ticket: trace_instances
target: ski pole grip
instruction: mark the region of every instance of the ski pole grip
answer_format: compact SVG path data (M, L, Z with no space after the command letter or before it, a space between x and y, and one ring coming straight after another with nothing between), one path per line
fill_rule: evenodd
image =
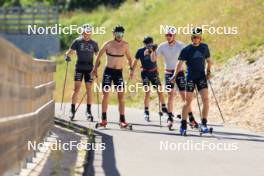
M69 56L65 54L64 57L64 58L66 62L70 62L71 60L70 56Z

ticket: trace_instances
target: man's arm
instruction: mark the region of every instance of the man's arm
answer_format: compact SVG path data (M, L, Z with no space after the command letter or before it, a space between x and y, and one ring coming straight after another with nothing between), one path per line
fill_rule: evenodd
M212 62L210 58L208 58L206 59L207 63L207 67L206 71L207 69L207 75L206 73L207 79L210 79L211 77L211 72Z
M152 62L156 62L157 60L157 52L156 51L152 51L150 55L151 60Z
M66 51L65 55L70 57L74 52L75 54L75 50L74 50L70 48Z
M177 64L176 64L174 73L170 80L172 80L170 81L174 83L177 75L182 69L182 67L185 61L183 60L178 60Z
M106 42L103 47L99 50L100 51L96 53L96 58L95 65L92 72L92 76L96 76L97 78L97 70L100 64L100 60L102 55L105 53L106 49L105 50L106 46Z
M126 50L125 54L128 61L129 67L131 71L132 69L132 57L129 49L129 45L127 43Z
M105 53L106 49L104 48L106 48L106 44L104 44L104 46L99 50L100 51L96 53L96 59L94 69L97 69L99 66L100 60L102 55Z

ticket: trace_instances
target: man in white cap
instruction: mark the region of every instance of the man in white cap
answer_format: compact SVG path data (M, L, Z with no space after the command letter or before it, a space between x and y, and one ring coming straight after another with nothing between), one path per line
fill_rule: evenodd
M176 89L175 83L172 82L171 79L173 76L178 60L178 58L182 50L185 46L185 44L175 38L176 28L171 26L168 26L165 32L166 41L160 44L157 49L157 56L163 55L164 60L165 82L165 87L168 92L168 100L167 104L168 108L168 127L171 128L172 126L174 114L173 116L173 104L176 93ZM185 100L185 87L186 85L184 71L183 66L180 71L178 73L176 79L176 84L180 93L182 100ZM190 108L189 111L189 117L191 122L197 125Z
M71 61L70 56L70 55L76 51L77 57L77 59L75 67L74 83L74 87L72 95L72 101L70 115L70 119L73 120L75 115L75 105L77 101L79 91L80 91L82 81L84 78L86 88L87 98L87 108L86 115L87 119L92 121L93 117L91 112L92 94L92 82L93 80L91 76L91 72L93 68L93 57L98 54L99 48L97 42L91 39L92 29L92 27L88 24L84 24L82 28L82 35L74 40L73 41L70 48L69 49L66 53L65 55L65 59L67 62Z

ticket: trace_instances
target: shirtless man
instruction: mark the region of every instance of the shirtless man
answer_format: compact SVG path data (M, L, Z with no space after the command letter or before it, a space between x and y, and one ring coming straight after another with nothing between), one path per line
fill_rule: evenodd
M95 127L103 126L107 126L107 112L109 92L109 88L111 88L112 81L117 92L118 102L119 108L120 118L119 122L121 127L127 127L128 125L125 120L125 113L124 90L124 83L123 78L122 71L124 67L125 60L124 56L126 56L129 64L130 70L130 75L131 77L132 62L132 58L129 50L129 46L127 42L123 40L124 30L123 26L118 25L113 28L113 33L114 39L106 42L100 50L98 56L97 54L95 66L93 71L93 75L97 77L97 71L99 64L101 56L106 52L106 64L103 75L102 86L103 97L102 100L102 121Z
M175 32L176 32L174 27L169 27L166 31L165 36L167 41L164 42L159 45L157 49L156 54L158 56L162 55L164 58L165 83L166 88L168 92L168 118L167 122L168 122L169 129L172 125L174 115L173 114L173 104L176 92L175 85L171 80L174 74L179 55L180 55L181 51L185 46L183 42L176 40L175 36ZM185 85L186 87L185 77L183 69L183 67L181 67L175 78L176 78L176 84L178 88L181 97L184 102L185 99ZM189 119L191 123L193 123L194 127L198 125L194 118L192 113L191 110L191 106L189 106Z

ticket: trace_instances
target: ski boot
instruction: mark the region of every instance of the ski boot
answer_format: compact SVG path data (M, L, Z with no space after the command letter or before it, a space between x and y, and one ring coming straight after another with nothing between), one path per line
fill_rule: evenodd
M192 129L195 128L199 128L199 126L197 122L193 119L194 120L190 121L190 126Z
M187 136L187 129L182 127L181 125L179 132L180 130L180 135L183 136Z
M150 122L149 113L148 112L144 112L144 117L145 121Z
M85 115L87 120L91 122L93 122L93 116L90 112L86 112L86 114Z
M132 130L132 125L128 123L124 122L120 122L119 125L121 129L124 128L128 129L127 128L130 130Z
M103 120L99 123L96 123L95 128L97 129L99 127L106 127L107 123L107 120Z
M200 135L201 137L202 135L203 134L208 133L212 134L213 130L213 128L209 128L205 125L201 125L199 129Z
M71 121L73 121L75 116L75 112L74 111L70 111L70 113L69 117Z
M187 124L186 120L182 120L181 123L181 125L179 131L181 136L186 136L187 134Z
M169 117L167 120L167 125L169 129L170 132L172 129L173 124L173 120L172 117Z

